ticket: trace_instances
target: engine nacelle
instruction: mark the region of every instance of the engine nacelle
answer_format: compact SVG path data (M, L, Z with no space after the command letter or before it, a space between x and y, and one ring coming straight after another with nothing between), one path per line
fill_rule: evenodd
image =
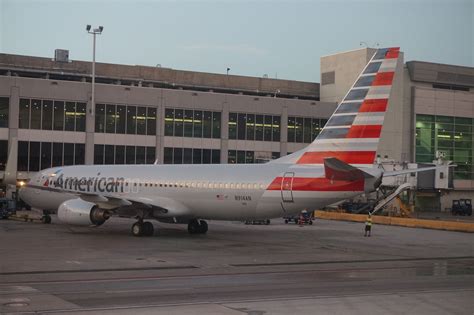
M65 201L59 206L58 211L58 218L62 221L69 224L78 225L102 225L110 216L107 210L101 209L97 207L94 203L87 202L79 198Z

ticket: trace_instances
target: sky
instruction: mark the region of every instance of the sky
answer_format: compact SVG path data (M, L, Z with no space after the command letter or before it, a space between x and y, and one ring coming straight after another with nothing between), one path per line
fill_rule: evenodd
M100 62L137 65L158 66L183 70L223 73L230 67L230 74L285 79L316 82L320 81L320 57L344 51L358 49L362 46L379 47L399 46L405 54L405 61L416 60L474 67L474 0L414 0L392 1L387 0L281 1L240 1L236 0L188 1L61 0L0 0L0 52L4 53L48 57L53 58L55 48L70 50L70 60L92 60L92 36L85 31L86 23L95 26L104 25L104 31L97 39L96 61Z

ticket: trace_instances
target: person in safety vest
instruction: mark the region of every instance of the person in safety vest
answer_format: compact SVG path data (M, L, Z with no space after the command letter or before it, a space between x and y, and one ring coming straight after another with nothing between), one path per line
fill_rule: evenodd
M365 232L364 236L369 236L369 237L371 236L371 232L372 220L371 214L369 214L365 222Z

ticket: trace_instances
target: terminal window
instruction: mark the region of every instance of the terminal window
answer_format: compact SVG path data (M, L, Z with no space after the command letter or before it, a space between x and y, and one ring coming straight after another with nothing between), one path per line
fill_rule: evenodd
M76 102L53 100L31 99L20 99L19 118L19 128L24 129L54 130L61 131L68 131L85 132L86 116L86 103L82 102Z
M62 143L50 142L18 141L18 171L24 171L33 172L52 167L70 165L82 165L85 161L85 145L82 143Z
M164 147L164 158L163 163L166 164L220 164L220 149L210 149L192 148L170 147Z
M311 143L319 134L324 126L327 123L327 119L315 118L301 117L289 116L288 118L287 141L291 143Z
M94 144L94 164L100 165L103 164L109 165L128 164L153 164L156 159L156 148L149 146L136 146L114 145Z
M445 116L425 115L416 114L416 162L423 163L430 163L435 160L437 151L443 152L446 160L454 161L457 166L454 170L454 179L459 179L474 180L473 156L474 152L473 138L474 130L474 119L470 118Z
M151 107L127 105L105 104L97 104L95 111L95 131L101 133L131 134L144 135L156 135L156 126L157 112L156 108Z
M280 152L259 152L239 150L228 150L228 164L243 164L264 163L270 160L276 159L280 157Z
M231 113L229 115L228 129L229 139L259 141L272 141L279 142L280 140L281 117L276 115L264 115L249 113Z
M9 98L7 97L0 97L0 128L8 128L9 108Z
M186 109L174 108L165 108L165 136L185 137L202 138L221 138L221 113L219 112Z

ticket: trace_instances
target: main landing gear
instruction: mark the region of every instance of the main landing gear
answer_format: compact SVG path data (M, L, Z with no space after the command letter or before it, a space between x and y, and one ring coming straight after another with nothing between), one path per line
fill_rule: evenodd
M202 220L192 219L188 224L188 232L191 234L203 234L207 233L208 229L208 225L206 221Z
M152 223L148 221L144 222L141 220L138 221L132 225L132 229L131 230L133 235L136 236L153 236L154 232L154 227Z

